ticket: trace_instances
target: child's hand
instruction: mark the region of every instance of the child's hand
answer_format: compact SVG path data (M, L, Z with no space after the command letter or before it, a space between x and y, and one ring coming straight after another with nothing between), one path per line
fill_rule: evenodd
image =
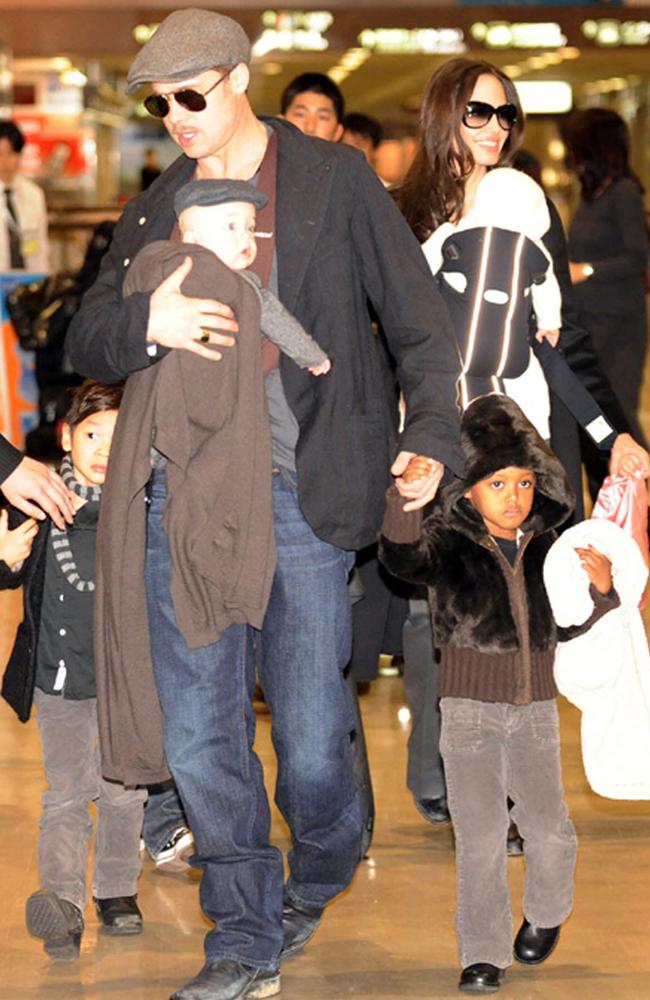
M31 552L33 541L38 531L38 523L33 519L29 519L13 530L9 530L8 523L8 514L7 509L0 511L0 558L15 572Z
M550 330L538 329L535 338L540 343L546 340L550 343L552 347L556 347L558 343L560 335L559 329Z
M581 565L587 574L591 582L601 594L605 595L612 589L612 565L610 560L603 554L596 550L591 544L586 548L576 547L575 551L578 555L580 559Z
M331 367L331 360L327 357L324 361L316 365L310 366L308 369L311 374L317 376L326 374L330 371Z
M610 463L610 471L611 475L622 474L637 478L642 477L647 478L650 474L650 454L641 446L627 432L617 435L611 452Z
M415 455L410 460L401 477L405 483L411 483L421 479L424 479L431 475L433 464L433 460L425 456Z

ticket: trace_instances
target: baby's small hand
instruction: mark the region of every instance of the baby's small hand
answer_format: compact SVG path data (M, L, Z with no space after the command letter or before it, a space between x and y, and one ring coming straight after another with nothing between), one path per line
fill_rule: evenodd
M587 574L591 582L601 594L605 595L612 589L612 565L610 560L603 554L597 550L590 544L587 548L577 547L575 550L580 559L581 565Z
M405 483L411 483L421 479L427 478L431 473L433 465L433 461L425 456L415 455L409 462L401 477Z
M16 571L31 552L33 541L38 531L38 523L31 518L23 522L20 526L13 530L8 529L8 511L3 509L0 513L0 560L4 561L12 570Z
M324 361L316 365L310 366L308 369L311 374L317 376L327 374L331 369L331 361L328 357Z
M535 335L535 339L540 343L546 340L550 343L552 347L556 347L558 343L560 334L559 329L549 330L538 329L537 333Z

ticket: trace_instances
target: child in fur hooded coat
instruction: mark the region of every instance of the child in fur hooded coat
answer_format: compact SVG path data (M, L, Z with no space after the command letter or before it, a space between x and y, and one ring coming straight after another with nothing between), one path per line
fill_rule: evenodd
M529 965L546 960L558 941L561 925L572 910L576 837L563 797L553 663L558 634L543 583L543 563L556 531L573 509L574 498L561 465L512 399L490 394L472 401L461 422L461 442L466 461L466 477L446 487L422 524L421 511L406 511L394 486L389 489L379 548L380 558L391 574L428 587L435 642L441 653L439 684L442 719L441 748L456 842L457 886L456 922L462 968L459 989L470 993L496 992L512 959L512 919L507 874L506 834L509 822L507 796L514 801L512 814L524 838L526 867L524 920L514 943L515 958ZM594 549L585 549L582 558L591 586L595 610L579 628L563 630L566 636L585 630L619 601L612 587L610 562ZM419 479L425 459L414 458L410 472Z

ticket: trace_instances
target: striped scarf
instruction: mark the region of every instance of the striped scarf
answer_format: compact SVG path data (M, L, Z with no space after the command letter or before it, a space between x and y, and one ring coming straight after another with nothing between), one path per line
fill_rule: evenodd
M52 523L50 531L50 536L55 557L67 581L79 591L95 591L95 584L93 580L84 580L80 578L75 562L66 528L60 529ZM90 502L100 502L102 490L101 486L85 486L79 483L74 475L70 455L65 455L59 470L61 476L67 488L83 499Z

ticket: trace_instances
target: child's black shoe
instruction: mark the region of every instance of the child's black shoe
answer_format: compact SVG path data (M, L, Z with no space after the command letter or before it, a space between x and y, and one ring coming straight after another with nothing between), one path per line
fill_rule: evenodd
M77 907L67 900L62 899L50 890L39 890L30 896L26 904L26 921L29 932L36 937L42 939L45 952L56 961L75 961L79 956L81 939L84 927L83 915Z
M525 918L515 940L514 947L515 958L521 963L534 965L544 962L550 955L557 945L560 935L561 926L546 928L533 926Z
M130 896L105 898L101 899L94 898L97 915L102 929L105 933L115 935L129 935L141 933L143 924L142 914L137 904L137 896Z
M489 963L475 963L462 970L459 982L459 991L474 993L493 993L498 991L505 974L503 970Z

